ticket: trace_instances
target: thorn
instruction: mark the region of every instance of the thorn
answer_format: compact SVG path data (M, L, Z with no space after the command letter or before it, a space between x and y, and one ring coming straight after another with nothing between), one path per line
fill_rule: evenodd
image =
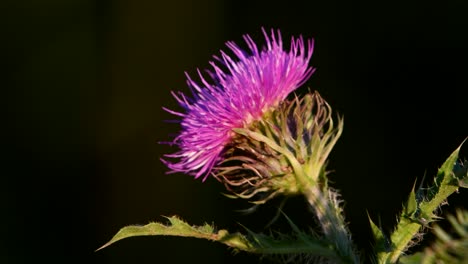
M277 210L273 218L266 224L265 229L270 227L277 219L278 221L279 216L283 213L284 215L284 212L282 210L285 204L288 199L288 197L285 197L281 202L277 209Z

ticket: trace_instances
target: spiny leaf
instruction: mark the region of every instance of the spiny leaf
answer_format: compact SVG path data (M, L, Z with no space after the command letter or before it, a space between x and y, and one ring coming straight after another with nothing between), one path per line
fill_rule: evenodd
M429 246L423 251L410 256L401 257L401 263L407 264L414 263L434 264L437 263L451 263L455 264L462 263L468 263L468 211L464 210L458 210L455 216L449 214L448 219L451 225L452 232L447 232L437 225L432 229L436 236L436 240L433 244Z
M374 247L377 252L385 251L389 251L390 250L389 239L382 231L372 220L369 214L370 213L367 213L372 232L373 233L375 246Z
M247 229L249 236L247 237L239 233L230 233L226 230L219 230L217 233L211 225L206 224L202 226L192 226L181 220L177 217L167 217L170 224L166 225L159 223L152 223L142 226L128 226L123 228L107 243L98 249L98 251L122 239L137 236L172 236L196 238L219 242L234 249L253 253L269 255L272 254L296 254L300 255L305 254L313 256L325 257L329 259L339 260L339 258L331 245L325 241L313 235L302 232L295 226L295 235L291 236L280 234L276 237L255 233Z
M258 234L244 227L247 230L255 248L256 248L256 253L279 255L277 254L288 255L294 255L298 256L305 255L309 257L324 257L330 260L340 263L345 263L342 257L337 254L333 244L319 237L314 233L308 233L301 230L299 228L292 220L283 213L284 216L291 227L293 234L289 235L278 233L275 236L273 235Z
M174 236L185 237L200 238L220 242L232 247L242 250L249 251L249 244L245 237L238 233L230 234L226 230L222 230L215 232L213 227L207 224L200 226L192 226L181 220L177 216L167 217L170 223L168 226L160 223L152 223L142 226L128 226L123 228L108 242L97 250L100 250L122 239L137 236Z
M450 195L457 191L460 186L459 182L468 178L466 174L461 176L457 171L455 165L457 162L459 152L463 142L448 158L439 169L432 185L427 189L426 196L420 199L416 196L422 194L419 189L416 194L413 188L405 207L398 219L400 220L391 236L391 242L394 246L391 252L382 251L378 252L378 258L380 263L396 263L403 252L415 243L412 240L421 236L420 229L438 217L433 212L443 204Z
M426 213L427 215L431 215L440 205L444 203L448 196L458 190L458 185L455 180L457 179L455 173L455 164L457 164L458 155L461 147L461 144L450 156L444 163L438 171L434 184L430 187L428 195L424 201L422 201L420 206L422 211ZM468 179L468 175L465 174L463 178L457 178L460 180Z
M418 204L416 199L416 195L415 188L416 182L415 182L405 207L404 208L405 213L408 217L409 216L414 213L417 209L418 208Z

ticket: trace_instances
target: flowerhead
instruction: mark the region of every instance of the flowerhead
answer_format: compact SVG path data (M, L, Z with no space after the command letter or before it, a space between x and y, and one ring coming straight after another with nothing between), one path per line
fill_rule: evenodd
M180 92L171 92L184 111L180 112L166 109L170 113L180 117L181 131L171 144L179 146L179 151L173 154L168 154L164 157L177 160L172 162L165 159L162 161L174 172L180 172L191 175L197 178L201 177L205 180L212 171L214 167L222 161L223 152L235 135L234 128L246 128L254 122L260 120L265 113L278 107L281 102L293 91L303 84L312 74L314 69L308 65L313 51L313 41L309 39L306 43L302 37L292 38L289 51L284 50L280 32L271 30L270 34L263 30L266 44L260 50L250 36L243 35L249 50L244 50L232 41L225 44L234 54L233 58L221 50L221 57L215 56L216 61L209 62L213 69L207 71L209 80L198 70L200 82L196 82L187 73L187 83L192 93L190 97Z
M214 177L224 185L230 194L225 194L232 198L242 198L258 205L280 195L293 196L309 190L314 186L327 186L326 168L327 158L342 132L343 120L339 118L335 126L331 106L316 92L306 94L300 98L288 99L284 101L276 108L264 114L261 120L255 121L247 128L234 129L237 133L225 148L222 161L215 167Z

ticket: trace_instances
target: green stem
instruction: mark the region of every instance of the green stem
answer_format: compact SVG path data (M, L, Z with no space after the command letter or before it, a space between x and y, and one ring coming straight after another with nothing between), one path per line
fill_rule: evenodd
M359 263L359 259L355 253L349 230L348 230L343 218L342 211L335 196L336 194L326 188L321 189L316 185L306 189L303 193L309 203L313 209L324 234L328 241L332 242L339 255L341 256L344 263Z

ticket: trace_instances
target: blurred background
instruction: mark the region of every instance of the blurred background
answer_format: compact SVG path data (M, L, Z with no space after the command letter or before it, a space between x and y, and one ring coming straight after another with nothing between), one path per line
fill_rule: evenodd
M388 232L395 223L395 217L416 179L430 181L437 169L468 135L467 114L468 66L467 1L394 1L386 3L373 1L290 1L279 3L260 1L117 1L72 0L6 1L0 3L0 56L2 97L6 115L2 122L3 169L0 196L0 263L30 263L40 261L55 263L259 263L259 257L242 253L234 255L224 246L205 241L184 238L148 237L125 239L99 252L93 252L106 242L123 226L165 220L161 216L177 215L194 224L213 223L220 228L242 232L240 224L259 232L274 214L279 201L263 207L250 216L235 212L249 205L222 197L223 188L214 178L203 182L181 174L164 175L167 170L159 160L162 155L177 150L157 143L178 132L178 125L163 122L173 118L161 108L180 109L170 94L171 89L187 92L184 70L195 76L197 66L203 70L229 39L243 45L242 35L248 33L259 43L264 44L260 27L281 29L285 39L301 34L316 41L312 64L318 70L299 93L309 87L320 92L338 114L345 116L345 131L330 158L331 179L346 201L346 216L356 242L364 255L370 252L370 236L366 211L376 220L380 217L383 226ZM306 224L309 216L300 198L286 203L285 212L300 224ZM468 190L449 198L450 208L467 206ZM468 158L467 145L460 156ZM280 229L285 225L279 220L276 227Z

